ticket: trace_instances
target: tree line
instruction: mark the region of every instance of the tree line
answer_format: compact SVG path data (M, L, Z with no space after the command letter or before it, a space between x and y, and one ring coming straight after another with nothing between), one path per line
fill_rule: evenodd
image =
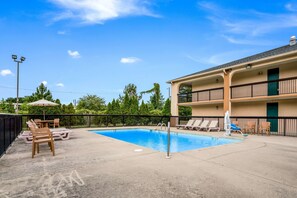
M76 107L71 103L67 105L61 103L59 99L54 99L50 90L42 83L36 88L36 91L32 95L19 98L19 103L23 104L19 108L19 114L42 114L45 109L46 114L104 114L119 115L123 114L128 115L170 115L170 105L171 103L169 98L165 100L160 90L160 86L158 83L154 83L153 88L146 91L138 92L136 84L130 84L126 85L122 94L117 98L106 104L105 99L99 96L95 95L86 95L79 98L78 103ZM0 103L0 113L14 113L15 111L13 103L16 103L16 98L11 97L6 99L2 99ZM48 107L45 108L41 107L29 106L28 103L36 101L41 99L45 99L54 102L58 104L58 106ZM143 94L150 94L150 97L148 101L143 100Z

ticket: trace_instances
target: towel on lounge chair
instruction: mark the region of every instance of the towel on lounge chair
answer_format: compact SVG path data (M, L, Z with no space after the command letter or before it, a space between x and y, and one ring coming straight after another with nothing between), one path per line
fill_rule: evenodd
M234 131L241 131L241 128L236 125L232 123L231 126L231 130Z

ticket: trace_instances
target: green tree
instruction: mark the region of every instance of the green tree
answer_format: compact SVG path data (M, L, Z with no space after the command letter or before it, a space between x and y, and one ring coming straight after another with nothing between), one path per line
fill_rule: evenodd
M157 109L161 110L163 105L164 98L161 93L160 89L160 85L158 83L154 83L154 85L152 89L146 91L140 92L141 98L143 94L152 93L152 95L150 97L150 104L152 108L153 109Z
M139 105L138 98L136 97L132 97L130 100L130 110L129 114L134 115L139 114Z
M149 115L149 108L147 104L146 105L142 99L142 102L139 108L139 114L142 115Z
M60 124L63 126L74 126L79 124L79 119L75 116L62 116L60 120ZM67 105L63 104L61 107L61 113L64 114L75 114L75 112L74 105L71 103Z
M71 103L68 105L63 104L61 108L62 113L65 114L75 114L75 110L73 104Z
M16 98L11 97L7 97L9 98L6 98L5 102L10 103L16 103ZM19 100L20 102L20 97ZM3 100L4 100L4 99L3 98Z
M36 92L32 93L32 95L28 97L24 97L23 100L25 102L31 102L43 99L54 102L58 104L57 106L42 107L36 106L29 106L28 109L28 113L31 114L42 115L44 111L46 115L50 115L61 114L61 103L59 99L54 100L50 90L42 83L36 88ZM57 117L55 116L51 116L53 117L45 117L48 119L53 119Z
M180 116L191 116L192 114L192 109L193 108L184 106L180 106L178 107L179 115ZM192 87L190 86L184 85L180 87L179 92L181 94L185 93L189 93L192 92Z
M144 103L143 99L139 108L139 115L149 115L149 113L150 115L149 108L148 104ZM148 125L149 121L150 121L149 117L140 117L140 123L143 125Z
M107 106L107 114L116 115L117 113L117 115L121 114L121 110L119 100L117 100L113 99L111 103L110 101Z
M108 102L107 109L107 114L112 115L117 115L115 116L110 116L108 122L112 124L114 126L115 126L120 123L121 123L122 119L122 117L121 116L117 116L121 114L120 105L119 100L117 100L113 99L113 101L109 103Z
M15 113L15 111L13 103L10 101L8 102L3 99L2 99L0 103L0 112L5 113Z
M130 115L134 114L132 115L138 114L138 106L139 108L138 98L136 96L128 97L130 96L126 93L123 99L122 106L122 113L125 114Z
M163 107L162 114L168 116L172 115L171 114L171 102L169 98L165 101L165 103Z
M128 113L129 115L130 108L129 110L130 106L130 99L128 95L129 94L125 94L123 98L122 103L121 110L122 108L122 113L127 115Z
M179 106L178 108L179 114L179 116L191 116L192 114L192 108L190 107L183 106Z
M30 102L42 99L47 99L45 100L53 101L53 98L51 93L43 83L41 83L39 87L36 88L36 92L32 94L32 96L30 98L31 101Z
M91 110L96 111L102 111L106 109L105 100L102 98L98 96L94 95L86 95L79 99L79 101L77 107L78 110L83 109Z
M125 96L127 93L129 97L138 97L137 90L137 86L135 84L131 84L131 83L127 85L126 85L123 92Z

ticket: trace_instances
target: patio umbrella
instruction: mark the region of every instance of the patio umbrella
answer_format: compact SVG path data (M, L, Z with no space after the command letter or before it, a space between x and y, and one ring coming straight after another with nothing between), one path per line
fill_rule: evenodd
M229 114L229 111L226 111L224 118L224 128L226 132L225 131L225 135L230 136L231 136L231 122Z
M33 102L27 104L29 105L32 106L44 106L42 107L47 106L56 106L59 104L43 99ZM43 110L43 115L45 121L45 110Z

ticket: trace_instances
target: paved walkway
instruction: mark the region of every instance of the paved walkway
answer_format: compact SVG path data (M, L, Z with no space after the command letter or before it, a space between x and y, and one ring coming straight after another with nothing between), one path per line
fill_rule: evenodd
M165 153L155 151L135 145L87 132L87 129L75 129L72 138L67 141L55 141L56 157L51 156L47 147L41 147L41 153L36 155L35 159L31 159L31 146L18 139L8 151L0 160L0 198L5 197L98 197L180 197L242 197L277 197L296 198L297 194L297 138L292 137L260 136L249 136L244 142L179 153L174 153L170 159L165 159ZM213 136L222 136L222 133L211 132ZM143 148L143 152L134 152L138 148Z

